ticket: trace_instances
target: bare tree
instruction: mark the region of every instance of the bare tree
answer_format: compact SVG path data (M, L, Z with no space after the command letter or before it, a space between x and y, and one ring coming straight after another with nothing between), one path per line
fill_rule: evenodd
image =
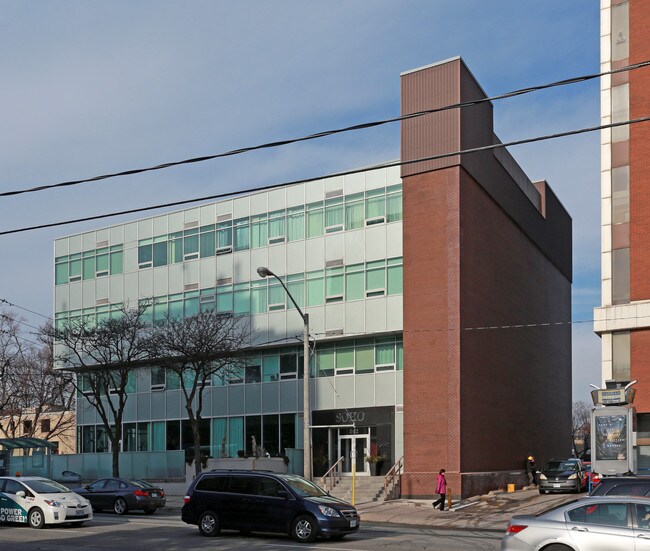
M54 371L52 363L52 344L50 340L41 340L37 342L24 338L20 329L20 321L12 312L0 312L0 413L2 417L0 432L8 437L27 436L31 437L38 436L47 440L59 438L74 427L75 423L73 412L76 397L70 374Z
M592 406L583 401L578 401L573 403L572 408L572 446L576 453L584 453L590 446L591 422L591 414ZM581 440L583 441L582 449L578 450L577 442Z
M190 317L170 319L165 323L156 327L154 339L156 362L178 376L190 425L192 429L195 471L197 475L201 472L201 442L199 429L204 402L204 391L215 375L225 380L231 372L241 370L244 364L243 349L250 343L250 329L241 317L221 314L213 310L207 310Z
M63 368L75 372L78 376L74 384L88 402L97 410L112 448L112 468L113 476L119 476L119 456L122 437L122 422L128 395L127 385L130 375L147 361L151 348L148 341L151 333L151 328L146 322L145 313L150 304L141 303L135 308L121 307L118 316L103 320L97 324L83 318L72 321L60 329L52 328L48 331L59 348L55 356L56 363Z

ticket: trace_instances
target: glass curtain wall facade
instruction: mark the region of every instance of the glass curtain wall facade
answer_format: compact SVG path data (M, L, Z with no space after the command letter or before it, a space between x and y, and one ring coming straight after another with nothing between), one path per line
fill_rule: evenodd
M59 328L80 317L97 323L118 314L120 306L156 299L146 314L150 323L163 323L167 317L189 316L206 309L248 316L254 338L246 366L225 378L214 376L207 390L200 437L206 453L213 457L234 457L250 451L252 437L271 456L284 455L286 448L302 448L302 345L295 336L301 335L302 321L277 279L260 279L255 269L265 265L281 278L302 309L310 315L310 333L316 344L310 364L312 412L324 412L331 420L332 458L339 453L337 420L342 412L363 411L362 418L373 419L373 409L396 416L390 445L391 459L402 456L402 429L401 419L403 358L402 333L402 188L398 169L383 170L292 186L59 239L55 243L55 322ZM190 448L192 437L183 407L179 378L157 366L139 369L129 382L122 451L164 451ZM78 453L108 453L111 447L96 411L83 398L78 401ZM377 449L369 435L366 450ZM370 435L377 431L370 426L363 430Z

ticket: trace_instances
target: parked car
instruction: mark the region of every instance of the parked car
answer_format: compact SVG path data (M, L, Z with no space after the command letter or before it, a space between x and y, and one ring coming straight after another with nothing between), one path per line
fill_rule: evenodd
M631 496L650 496L650 476L629 476L613 477L600 477L599 483L591 490L590 496L618 495Z
M510 520L506 529L506 534L501 543L501 551L536 551L542 549L546 550L579 551L629 551L649 548L648 539L650 535L650 500L642 498L618 496L608 497L584 497L564 504L537 515L517 515Z
M90 503L86 499L62 485L46 478L38 477L0 477L0 523L18 523L27 524L33 528L42 528L46 525L70 523L78 526L94 518Z
M298 475L273 473L265 471L216 470L202 473L192 482L185 497L181 514L183 522L196 525L203 536L217 536L222 529L238 530L243 533L259 531L286 533L302 544L313 542L319 535L339 540L347 535L358 531L360 519L354 506L330 495L312 482Z
M538 481L540 494L551 492L566 492L568 491L578 493L585 489L588 481L586 472L581 460L574 458L567 459L551 459L545 464L540 472Z
M92 505L93 510L98 511L109 509L113 510L117 515L122 515L131 510L142 510L147 514L152 514L159 508L164 507L166 503L165 493L163 489L140 480L128 480L120 478L106 478L97 480L86 486L74 490L89 500Z

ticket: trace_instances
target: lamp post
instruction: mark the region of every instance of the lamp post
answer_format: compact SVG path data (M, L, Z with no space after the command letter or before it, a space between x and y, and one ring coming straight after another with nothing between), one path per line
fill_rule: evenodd
M310 422L309 363L309 315L303 312L281 279L269 269L266 267L259 267L257 270L258 275L263 278L270 276L275 277L282 286L303 320L304 325L303 330L303 353L304 357L303 368L303 454L303 473L305 478L311 480L312 476L311 453Z

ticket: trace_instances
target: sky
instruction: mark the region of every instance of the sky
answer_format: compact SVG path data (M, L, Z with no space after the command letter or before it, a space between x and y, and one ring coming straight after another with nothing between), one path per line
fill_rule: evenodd
M495 0L331 0L320 2L299 0L175 1L0 0L0 193L195 157L399 115L399 76L402 72L460 55L489 96L599 71L599 4L591 0ZM9 230L329 174L399 158L399 125L390 125L232 157L71 187L0 198L0 232ZM600 384L600 340L593 332L593 308L600 305L600 153L598 132L510 148L511 153L533 181L546 179L573 219L573 400L589 400L589 383ZM159 210L146 213L0 236L0 299L13 304L28 333L53 313L53 242L56 238L166 212ZM600 125L599 84L597 80L494 102L495 131L503 142Z

